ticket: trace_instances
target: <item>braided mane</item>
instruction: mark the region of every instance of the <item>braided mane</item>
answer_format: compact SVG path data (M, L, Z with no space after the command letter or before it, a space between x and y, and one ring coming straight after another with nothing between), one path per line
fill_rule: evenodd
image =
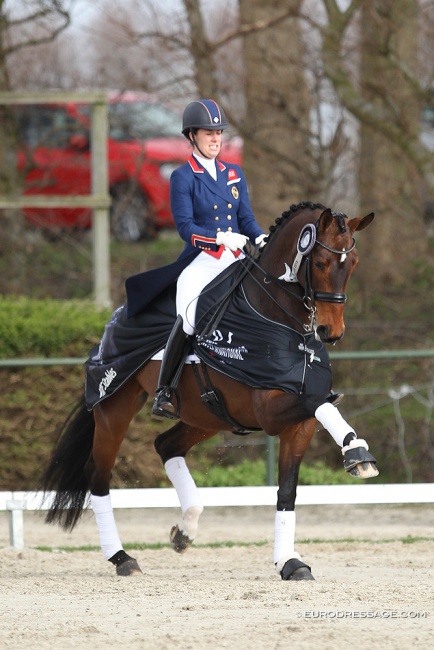
M327 209L323 204L310 202L299 202L301 203L291 205L288 211L283 212L281 216L276 218L275 223L269 227L270 236L287 220L293 218L299 211L307 209L313 210L321 210L323 211ZM332 211L332 215L336 218L340 232L344 233L346 231L345 220L348 217L343 213L337 213Z

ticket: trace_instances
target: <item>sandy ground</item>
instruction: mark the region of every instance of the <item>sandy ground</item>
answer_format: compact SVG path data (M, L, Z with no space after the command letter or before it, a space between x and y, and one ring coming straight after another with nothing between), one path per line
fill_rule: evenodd
M224 648L240 650L328 649L339 650L376 648L399 650L432 647L434 628L434 524L432 506L300 506L297 512L297 549L312 569L316 582L283 582L273 570L273 508L207 508L202 516L196 545L180 556L170 549L129 551L140 563L144 575L121 579L100 552L85 551L61 552L56 546L98 545L96 529L91 513L87 513L74 532L66 535L60 528L44 525L41 513L24 513L25 550L20 553L9 548L8 513L0 513L0 648L99 650L105 648L209 650ZM170 527L177 521L178 511L169 509L119 510L116 514L123 543L166 543ZM224 541L262 543L257 545L212 548L200 545ZM35 546L50 546L54 552L36 550ZM418 537L429 537L430 541L408 541Z

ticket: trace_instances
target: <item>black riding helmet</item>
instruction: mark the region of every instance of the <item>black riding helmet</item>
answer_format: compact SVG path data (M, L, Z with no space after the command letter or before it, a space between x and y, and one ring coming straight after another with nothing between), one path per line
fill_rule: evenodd
M183 116L182 133L188 140L190 131L195 130L200 128L210 130L222 130L227 128L227 123L225 113L218 103L210 99L201 99L192 102L185 108Z

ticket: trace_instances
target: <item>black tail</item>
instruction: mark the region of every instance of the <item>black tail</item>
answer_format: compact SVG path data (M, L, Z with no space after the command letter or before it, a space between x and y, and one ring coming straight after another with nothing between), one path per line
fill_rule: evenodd
M94 436L94 422L93 413L87 410L83 397L76 405L61 428L48 466L42 475L40 488L43 492L56 491L56 495L45 519L46 523L57 523L67 531L74 528L82 514L89 486L89 481L84 469L91 455Z

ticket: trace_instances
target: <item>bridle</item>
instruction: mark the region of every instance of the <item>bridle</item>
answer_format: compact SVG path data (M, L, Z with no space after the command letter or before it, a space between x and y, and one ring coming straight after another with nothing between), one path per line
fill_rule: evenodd
M356 245L354 237L351 246L347 249L335 249L316 238L318 224L307 224L300 233L297 248L297 253L292 266L285 263L286 273L278 277L264 270L256 261L253 255L247 253L246 256L250 263L264 274L263 284L275 283L286 292L301 300L309 314L309 324L302 323L285 309L267 290L262 284L259 285L276 304L289 316L300 324L307 331L316 331L316 302L327 302L337 304L344 304L347 299L346 293L336 292L315 291L312 285L312 251L317 244L332 253L340 256L341 264L345 261L347 255L353 251ZM295 283L302 287L304 295L300 296L291 291L288 286L289 283ZM302 261L305 261L305 278L304 287L298 278L298 274ZM309 232L312 238L307 246L301 247L301 241Z
M306 271L305 276L306 280L305 285L305 297L313 304L317 301L323 302L340 303L345 303L347 299L346 293L314 291L312 287L311 276L311 257L312 249L306 257ZM351 248L338 250L330 247L324 243L317 239L315 243L321 246L330 252L341 256L341 264L345 261L347 255L354 250L356 243L354 237L353 238Z

